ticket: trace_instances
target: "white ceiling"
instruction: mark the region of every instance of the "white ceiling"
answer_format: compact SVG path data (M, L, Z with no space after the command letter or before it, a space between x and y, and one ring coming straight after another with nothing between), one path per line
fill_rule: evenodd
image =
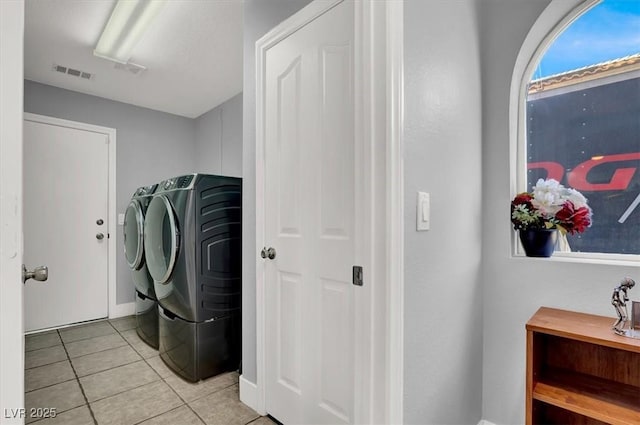
M24 74L27 79L54 86L192 118L197 117L242 91L242 68L243 6L241 0L169 0L133 50L131 62L145 66L147 70L138 75L113 68L115 63L92 56L93 49L115 5L115 0L26 0ZM55 64L95 74L91 81L52 71Z

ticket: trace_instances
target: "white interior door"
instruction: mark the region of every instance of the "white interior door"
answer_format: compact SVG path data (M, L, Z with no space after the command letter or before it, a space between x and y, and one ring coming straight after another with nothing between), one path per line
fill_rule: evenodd
M22 124L23 102L23 47L24 1L0 1L0 213L0 414L0 423L5 424L24 424L24 416L21 410L24 406L24 356L22 263L23 258L22 209Z
M49 328L108 316L108 135L90 131L47 123L24 120L24 189L24 228L25 246L24 259L27 264L46 264L49 269L48 281L41 283L34 282L24 288L25 327L27 331Z
M267 412L286 424L337 424L354 422L354 396L356 377L355 358L356 346L361 340L356 332L356 300L362 289L352 284L352 267L357 264L359 240L357 221L365 218L358 205L363 185L357 172L354 99L354 7L352 2L342 2L269 49L265 59L265 243L275 249L275 259L265 261L265 403Z

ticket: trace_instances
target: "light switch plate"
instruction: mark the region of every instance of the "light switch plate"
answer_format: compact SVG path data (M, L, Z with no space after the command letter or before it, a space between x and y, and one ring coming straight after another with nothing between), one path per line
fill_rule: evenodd
M119 213L118 216L118 225L124 225L125 218L125 214L123 213Z
M430 229L430 194L425 192L418 192L417 201L417 208L416 221L417 231L426 231Z

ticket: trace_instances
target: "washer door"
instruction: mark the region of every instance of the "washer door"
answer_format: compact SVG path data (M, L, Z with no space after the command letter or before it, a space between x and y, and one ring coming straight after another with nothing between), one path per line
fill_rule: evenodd
M124 250L127 263L132 270L138 270L142 267L144 258L144 247L143 238L144 216L140 202L137 200L132 200L126 209L123 229L124 237Z
M179 241L179 230L177 226L177 221L170 200L164 195L160 195L153 198L148 207L144 227L144 248L146 252L146 259L148 271L156 283L165 283L170 277L174 267L178 253Z

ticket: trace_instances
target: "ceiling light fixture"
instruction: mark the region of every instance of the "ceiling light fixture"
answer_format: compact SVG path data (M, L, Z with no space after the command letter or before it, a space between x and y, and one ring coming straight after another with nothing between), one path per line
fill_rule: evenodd
M152 21L166 2L165 0L118 0L116 5L103 31L93 52L95 56L123 64L127 64L131 56L133 48L147 29Z

